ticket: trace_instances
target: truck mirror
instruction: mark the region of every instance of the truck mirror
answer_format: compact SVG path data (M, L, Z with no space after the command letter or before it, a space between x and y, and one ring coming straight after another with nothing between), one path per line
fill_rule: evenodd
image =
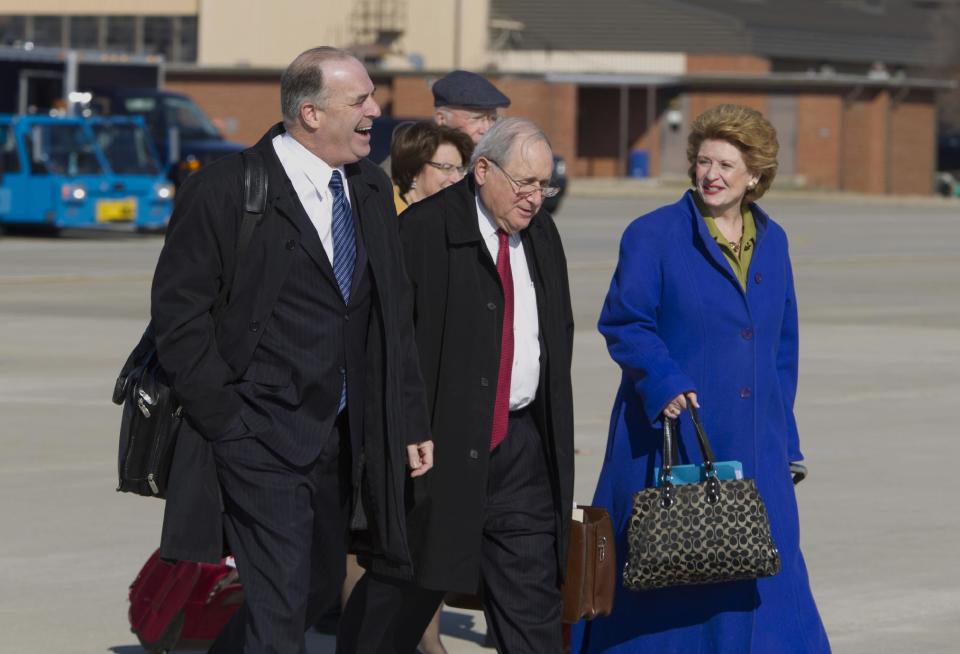
M168 144L167 159L170 165L174 165L181 159L180 136L180 132L179 127L173 126L168 129Z

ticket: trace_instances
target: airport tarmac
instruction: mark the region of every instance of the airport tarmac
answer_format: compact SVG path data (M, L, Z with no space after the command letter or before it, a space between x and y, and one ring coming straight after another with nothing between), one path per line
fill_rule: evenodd
M801 320L801 367L796 411L810 475L798 488L803 546L815 595L835 652L856 654L917 651L927 654L957 652L960 635L960 513L951 504L959 492L957 468L960 452L956 414L960 383L960 202L775 194L761 203L790 235ZM114 493L119 409L109 402L116 373L147 321L150 280L162 237L69 232L58 238L0 237L0 469L0 654L134 654L142 651L127 624L127 586L158 542L162 502ZM576 324L574 379L577 459L576 500L589 503L604 452L608 414L620 376L594 326L616 259L619 236L632 218L674 199L674 192L651 190L628 196L568 197L557 217L568 257ZM441 627L449 654L489 651L482 648L484 622L479 613L447 610ZM331 638L310 633L309 654L333 652Z

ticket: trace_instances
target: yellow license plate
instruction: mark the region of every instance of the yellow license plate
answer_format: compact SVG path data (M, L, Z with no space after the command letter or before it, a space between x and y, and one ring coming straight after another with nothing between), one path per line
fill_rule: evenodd
M96 222L131 222L136 218L137 201L133 198L118 200L98 200L96 207Z

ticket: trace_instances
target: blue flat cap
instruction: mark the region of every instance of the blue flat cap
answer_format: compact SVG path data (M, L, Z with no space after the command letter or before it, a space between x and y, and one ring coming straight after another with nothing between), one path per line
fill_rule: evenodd
M462 70L455 70L435 82L432 88L435 107L450 106L471 107L484 109L506 107L510 106L510 99L498 90L494 85L478 74Z

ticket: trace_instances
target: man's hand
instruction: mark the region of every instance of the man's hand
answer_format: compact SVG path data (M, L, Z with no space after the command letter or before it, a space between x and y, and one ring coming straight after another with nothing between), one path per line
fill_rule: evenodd
M434 446L432 440L428 440L416 444L408 445L407 448L408 464L411 469L410 478L415 478L423 475L433 467L433 450Z

